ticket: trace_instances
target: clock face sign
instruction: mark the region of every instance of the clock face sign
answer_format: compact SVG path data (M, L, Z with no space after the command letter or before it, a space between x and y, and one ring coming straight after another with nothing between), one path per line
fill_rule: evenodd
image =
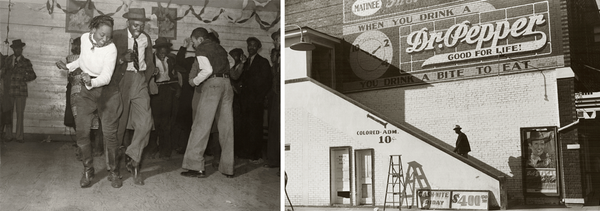
M371 80L379 78L386 72L389 67L393 57L393 50L390 39L382 32L378 31L368 31L361 34L354 40L349 57L352 70L358 77L364 80Z

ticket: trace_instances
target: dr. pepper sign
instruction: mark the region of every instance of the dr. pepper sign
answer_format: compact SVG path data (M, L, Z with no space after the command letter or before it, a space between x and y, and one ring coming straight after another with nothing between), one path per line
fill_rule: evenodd
M503 8L496 8L492 3L484 1L467 2L463 1L419 0L344 0L344 16L345 24L343 30L344 37L352 46L347 53L351 71L343 72L342 91L355 91L421 84L468 78L482 77L521 71L531 71L543 68L558 67L564 65L564 60L559 55L552 59L542 59L541 56L552 56L550 6L548 1L543 1L509 6L504 3L499 3Z

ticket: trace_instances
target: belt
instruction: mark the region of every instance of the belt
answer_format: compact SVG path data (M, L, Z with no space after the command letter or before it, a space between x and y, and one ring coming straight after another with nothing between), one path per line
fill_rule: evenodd
M165 81L163 82L156 82L157 85L164 85L169 84L178 83L178 81Z
M229 78L229 74L225 73L215 73L217 74L213 74L210 76L208 77L211 78L216 77Z

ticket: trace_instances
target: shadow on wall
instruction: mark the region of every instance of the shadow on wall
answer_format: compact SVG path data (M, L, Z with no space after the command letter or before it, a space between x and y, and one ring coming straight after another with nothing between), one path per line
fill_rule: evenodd
M421 164L415 161L407 162L408 167L406 171L405 188L406 192L405 194L407 198L411 198L411 202L410 205L416 206L418 205L414 203L419 199L416 198L417 194L417 190L430 190L431 186L424 172ZM408 200L406 205L409 205Z
M335 75L335 84L329 85L328 78L318 74L310 74L314 79L320 83L344 94L338 94L339 96L352 102L383 120L416 137L423 141L481 171L498 179L504 187L512 182L507 183L505 179L508 175L492 166L472 156L467 159L453 152L455 147L410 124L405 121L405 112L406 92L415 89L426 89L434 85L422 80L422 76L418 76L412 73L404 71L399 67L395 65L399 62L394 60L390 61L382 60L371 52L358 48L345 40L340 43L342 51L336 51L335 74L323 74L326 75ZM389 89L394 88L394 97L389 97L381 96L374 105L367 107L346 95L351 93L368 91L377 97L380 93L371 90ZM419 173L419 178L412 181L416 191L417 188L429 188L430 186L419 163L412 161L409 165L409 170L414 170ZM312 72L319 71L318 67L323 67L320 62L312 61ZM490 194L490 201L495 202L503 196L497 196ZM386 70L375 76L371 75L379 71L382 66ZM491 207L499 207L501 206L492 202ZM357 60L360 67L357 71ZM365 69L360 74L360 68ZM409 171L406 176L410 176ZM351 54L357 54L352 57ZM388 108L393 105L392 109Z
M512 177L508 176L507 177L507 183L512 184L516 184L517 182L522 180L522 158L521 156L517 157L510 156L508 160L508 164L511 172L509 172L513 175ZM508 192L508 205L511 206L517 205L519 204L523 204L524 200L522 193L522 185L518 185L514 187L520 187L519 190L515 190L511 191Z

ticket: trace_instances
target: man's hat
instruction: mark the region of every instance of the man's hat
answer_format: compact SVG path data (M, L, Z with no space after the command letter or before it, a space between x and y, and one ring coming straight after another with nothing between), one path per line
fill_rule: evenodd
M254 41L258 43L260 49L262 47L262 43L261 42L258 38L254 37L248 37L246 41L248 45L251 41Z
M26 45L26 43L24 43L20 40L22 39L16 39L18 40L13 40L11 45L9 46L12 48L22 47Z
M156 49L157 48L165 47L170 48L173 44L168 41L170 40L168 40L164 37L160 37L155 40L155 43L153 47L154 48Z
M529 142L539 140L544 140L542 141L546 142L550 141L550 137L549 136L545 136L542 132L538 131L532 131L528 140Z
M233 50L229 51L229 56L230 54L233 58L234 54L238 54L236 55L241 56L243 54L243 50L239 48L234 48L236 49L231 49Z
M452 129L454 130L458 130L463 129L458 125L454 125L456 126Z
M128 12L123 14L123 17L129 20L150 21L150 19L145 16L145 9L143 8L129 8L129 10Z

